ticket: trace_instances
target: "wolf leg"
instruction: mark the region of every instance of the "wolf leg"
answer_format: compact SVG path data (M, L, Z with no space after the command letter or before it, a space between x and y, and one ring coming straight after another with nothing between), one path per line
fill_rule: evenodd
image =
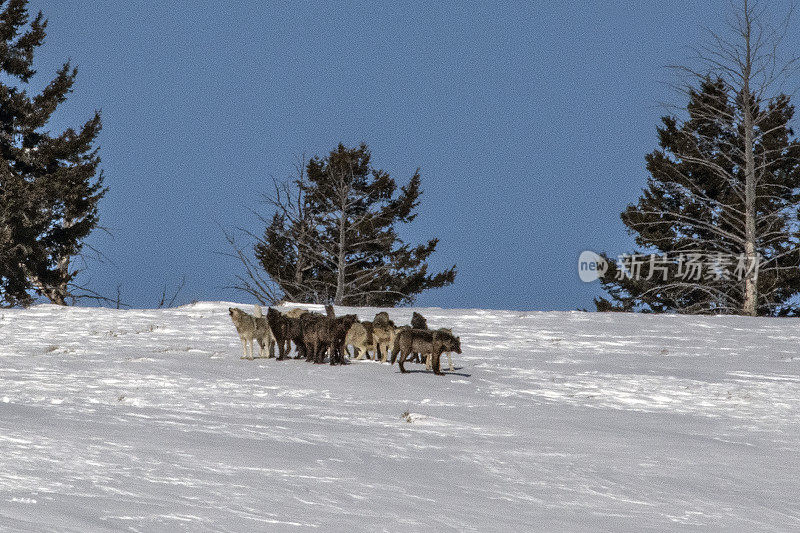
M387 343L382 346L382 350L381 363L385 363L387 362L387 358L389 347Z
M248 357L248 345L249 343L247 339L243 338L242 337L242 342L243 354L242 359L250 359L253 357ZM251 348L251 354L252 352L252 346Z
M367 347L366 345L362 345L359 349L358 347L358 352L359 352L356 358L356 359L360 360L364 360L368 355Z
M331 357L330 364L332 365L337 364L345 365L345 359L344 354L346 350L346 346L343 344L335 347L332 343L331 348Z
M321 364L324 363L324 359L328 353L328 347L324 344L322 344L318 352L317 363Z
M320 343L316 340L315 339L314 346L314 347L312 355L312 362L317 363L320 357L320 353L322 350L321 351Z
M441 353L437 351L434 351L432 359L433 359L432 364L434 373L438 375L442 373L440 367L440 357Z
M407 372L404 367L404 362L407 356L406 352L402 351L401 350L400 355L398 362L401 373L405 373Z
M288 354L290 350L290 345L288 340L283 340L285 341L277 342L278 352L278 360L282 360L286 359Z
M452 361L451 352L447 352L447 355L449 363L449 369L450 371L454 371L454 366Z

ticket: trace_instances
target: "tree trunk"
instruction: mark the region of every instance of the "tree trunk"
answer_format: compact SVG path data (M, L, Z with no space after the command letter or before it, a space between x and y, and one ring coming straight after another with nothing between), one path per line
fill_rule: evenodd
M66 282L62 283L55 287L51 287L45 286L37 276L29 274L29 278L34 285L42 295L46 297L51 303L63 306L67 306L66 297L69 295L66 286Z
M346 261L345 246L345 213L342 212L339 222L339 239L338 246L337 269L337 282L334 303L339 306L343 305L345 278Z
M759 259L756 254L756 182L753 140L755 131L753 112L751 105L750 80L752 73L751 22L748 1L744 0L745 34L745 55L743 69L742 106L744 111L743 115L745 164L745 241L744 250L748 267ZM757 268L751 269L747 268L745 280L745 292L742 307L742 315L757 316Z
M748 268L758 260L756 250L755 197L756 193L755 180L755 169L753 149L752 116L748 103L745 113L745 154L746 158L745 179L745 252L748 270L746 271L745 286L745 291L742 309L744 315L757 316L757 268Z

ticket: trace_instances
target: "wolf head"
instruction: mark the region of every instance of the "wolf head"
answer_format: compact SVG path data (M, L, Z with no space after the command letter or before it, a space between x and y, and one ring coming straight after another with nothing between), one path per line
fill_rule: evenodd
M342 317L341 316L342 321L348 330L352 325L358 321L357 317L358 316L354 314L350 314Z
M445 349L445 351L461 354L461 350L460 337L456 337L452 335L451 331L441 328L438 332L439 338L442 339L442 345Z
M283 316L280 312L276 310L271 307L268 307L267 312L267 321L272 332L276 335L283 335L283 331L282 326L285 321Z
M388 323L389 321L389 316L387 312L380 312L375 315L375 317L373 321L374 324L381 324Z
M411 323L412 328L417 329L428 329L427 321L424 316L417 312L413 312L412 316Z
M454 340L454 349L453 351L458 354L462 354L461 348L460 337L455 337Z

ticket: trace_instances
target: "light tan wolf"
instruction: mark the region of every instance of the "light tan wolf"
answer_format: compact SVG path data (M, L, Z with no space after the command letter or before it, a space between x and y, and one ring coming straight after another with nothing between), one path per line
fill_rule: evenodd
M269 357L274 357L275 342L266 318L262 316L261 308L257 304L255 307L255 317L238 308L229 308L229 314L232 320L243 345L243 358L253 359L254 355L253 340L257 341L259 346L259 357L264 357L264 349L268 344L269 350Z
M389 319L388 313L384 312L378 312L373 321L373 347L375 351L375 358L380 352L381 358L381 362L387 362L388 353L394 345L396 325Z
M350 328L347 334L345 342L346 346L353 346L354 350L354 355L357 360L362 360L369 355L368 352L372 348L372 344L369 333L365 325L359 322L355 322Z

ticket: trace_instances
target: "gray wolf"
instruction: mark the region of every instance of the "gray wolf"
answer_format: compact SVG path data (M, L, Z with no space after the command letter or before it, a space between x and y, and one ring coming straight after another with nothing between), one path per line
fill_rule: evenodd
M269 344L269 357L274 357L274 352L275 342L267 321L260 313L260 307L256 306L255 312L257 316L251 315L238 308L229 308L229 314L240 338L243 346L243 358L253 359L254 355L253 340L257 341L259 346L259 357L264 357L264 347Z
M454 372L454 367L451 356L452 352L447 350L446 353L448 358L449 366L449 370ZM432 361L432 357L429 355L426 359L426 369L431 370L433 366ZM452 337L452 330L448 328L441 328L437 331L450 334ZM459 347L460 349L460 338L456 338L459 339Z
M403 328L397 333L394 343L391 361L393 365L399 353L399 365L401 372L405 374L404 362L409 355L414 352L430 356L432 369L436 375L441 374L440 365L440 357L443 352L452 352L461 353L460 339L446 332L407 328Z

